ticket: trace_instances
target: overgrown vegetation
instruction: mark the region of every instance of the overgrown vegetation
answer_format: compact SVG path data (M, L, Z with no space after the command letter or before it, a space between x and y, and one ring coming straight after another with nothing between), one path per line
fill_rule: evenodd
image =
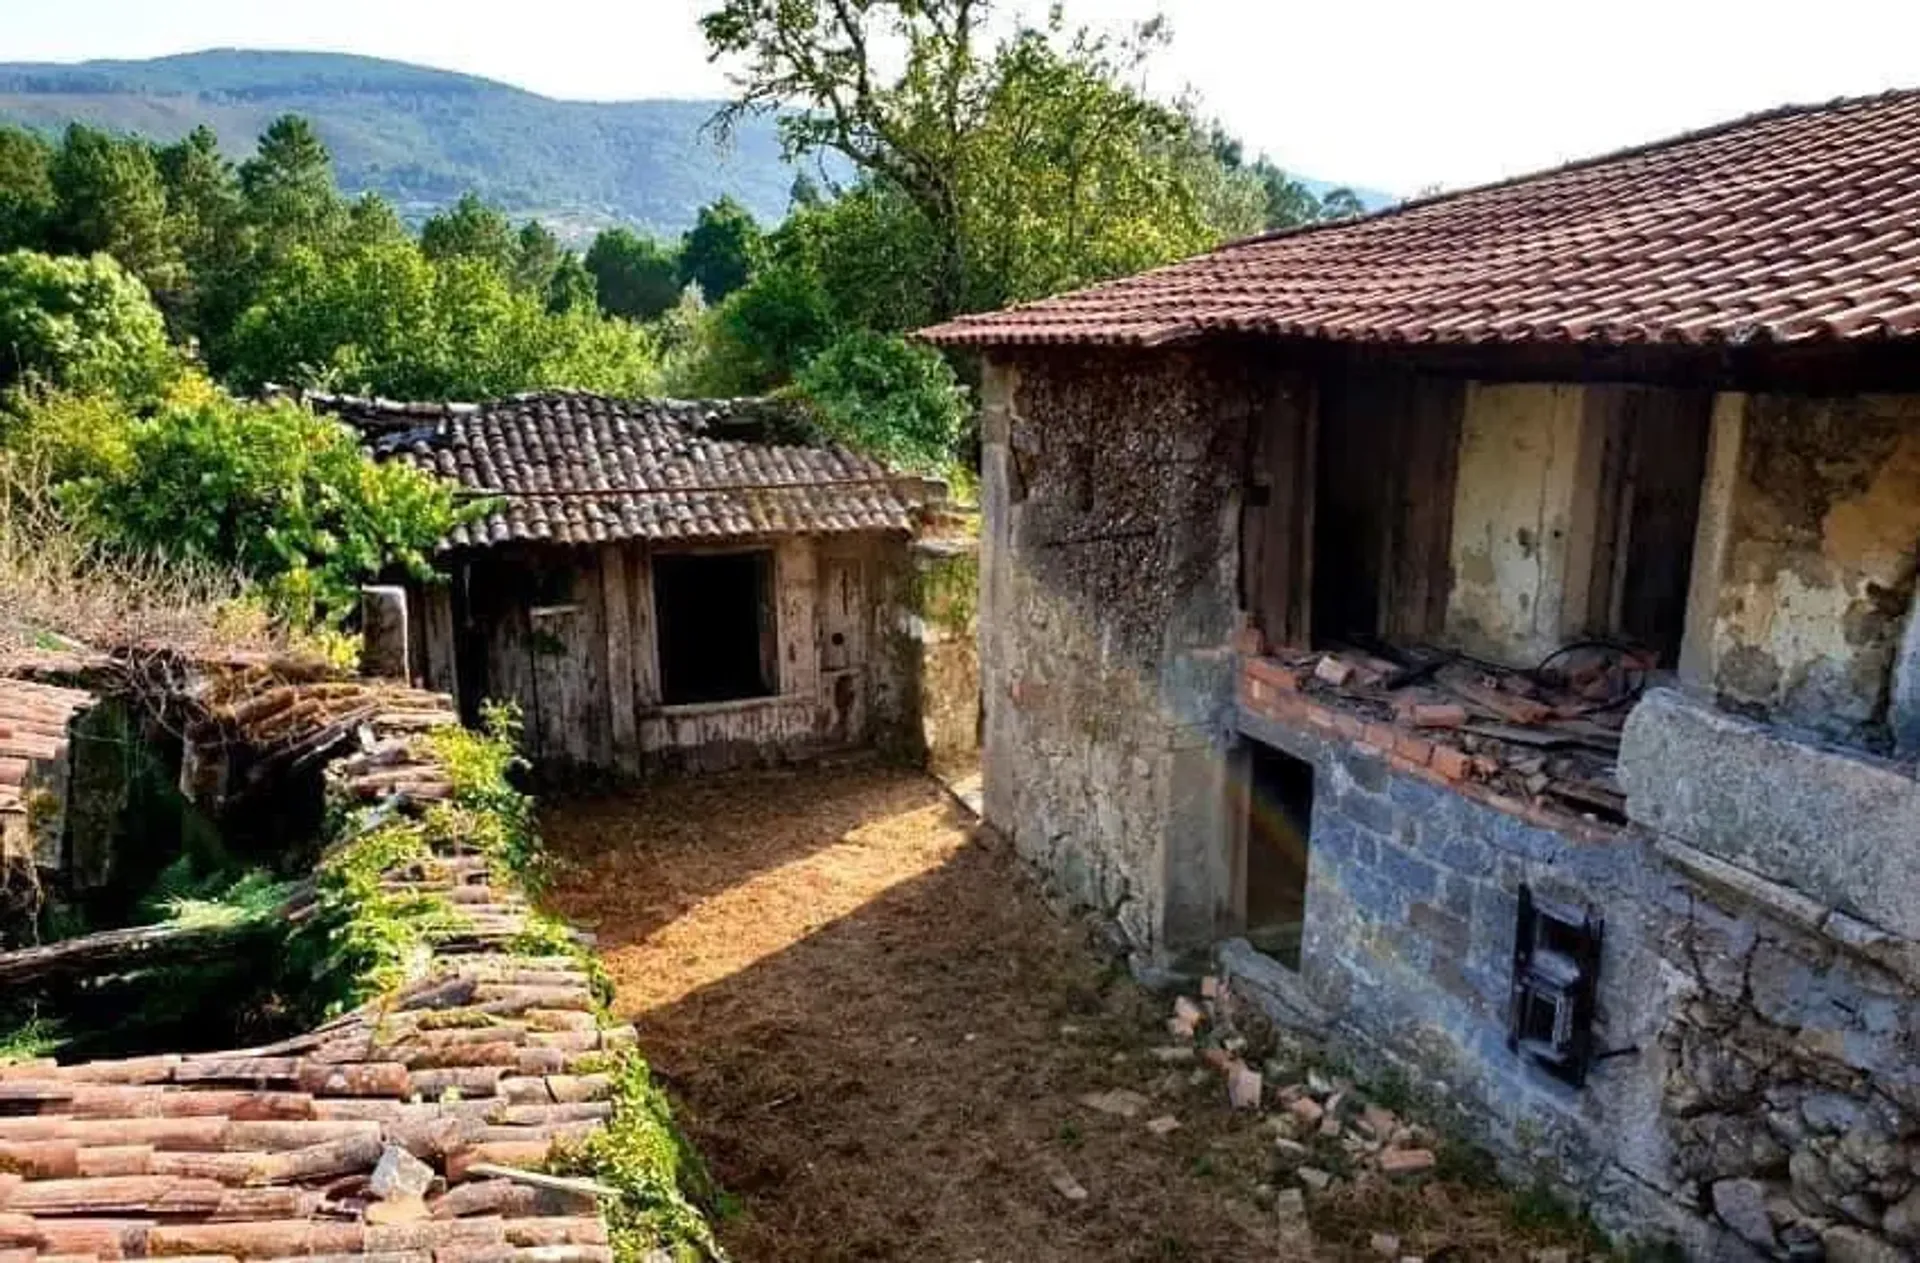
M606 1124L581 1143L557 1145L547 1167L556 1174L588 1176L619 1194L604 1209L616 1263L647 1263L662 1249L677 1263L701 1263L726 1259L701 1209L723 1210L723 1200L696 1152L674 1124L670 1104L641 1056L631 1052L621 1055L611 1068L613 1114Z

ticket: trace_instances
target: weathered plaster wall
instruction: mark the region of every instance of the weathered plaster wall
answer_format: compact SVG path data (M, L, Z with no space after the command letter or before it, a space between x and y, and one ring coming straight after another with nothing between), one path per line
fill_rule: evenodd
M1914 604L1916 564L1920 564L1920 395L1817 398L1756 395L1727 397L1715 411L1715 471L1702 527L1702 562L1712 563L1713 589L1692 602L1697 629L1688 672L1732 702L1837 739L1883 745L1890 739L1896 663Z
M1232 638L1237 622L1239 496L1248 421L1260 392L1244 372L1226 362L1171 352L1146 355L1027 355L989 365L984 385L982 645L986 815L1070 902L1098 911L1129 950L1149 957L1209 942L1231 891L1224 865L1224 747L1233 686Z

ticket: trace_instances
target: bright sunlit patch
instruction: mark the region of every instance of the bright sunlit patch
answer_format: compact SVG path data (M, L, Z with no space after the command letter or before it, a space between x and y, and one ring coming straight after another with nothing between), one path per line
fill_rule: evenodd
M605 953L605 961L620 983L621 1010L635 1016L676 1001L779 953L894 889L943 865L968 841L968 836L948 805L936 804L875 819L852 829L831 845L761 872L699 901L640 941Z

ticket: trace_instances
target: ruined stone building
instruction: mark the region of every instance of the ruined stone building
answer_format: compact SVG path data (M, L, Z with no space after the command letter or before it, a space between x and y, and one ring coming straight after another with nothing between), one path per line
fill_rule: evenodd
M1519 1168L1579 1191L1611 1227L1679 1239L1694 1258L1920 1258L1920 626L1920 92L1776 112L1504 184L1430 198L1357 220L1276 233L1130 279L926 331L984 356L983 652L986 816L1069 897L1096 912L1144 966L1208 951L1276 1016L1373 1068L1407 1072Z
M477 404L417 404L311 396L364 432L377 458L403 460L450 479L488 511L454 531L437 560L446 582L407 584L407 664L397 670L458 698L470 720L485 699L520 705L530 754L540 765L622 771L705 770L875 745L915 757L956 757L977 744L977 668L971 627L952 629L941 594L972 585L974 545L948 512L942 487L813 437L801 417L775 402L624 400L556 391Z

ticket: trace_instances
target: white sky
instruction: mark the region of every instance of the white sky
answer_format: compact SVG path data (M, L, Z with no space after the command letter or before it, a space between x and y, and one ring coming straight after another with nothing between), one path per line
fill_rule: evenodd
M1153 85L1169 93L1191 85L1233 131L1292 171L1404 194L1431 185L1455 187L1522 172L1784 103L1920 85L1920 3L1910 0L1615 0L1603 4L1550 0L1067 0L1070 19L1120 24L1163 10L1174 24L1175 46L1157 62ZM344 50L464 70L560 97L596 99L724 94L724 74L708 63L695 20L708 0L0 0L0 61L135 58L219 46ZM1001 0L1037 12L1042 0Z

